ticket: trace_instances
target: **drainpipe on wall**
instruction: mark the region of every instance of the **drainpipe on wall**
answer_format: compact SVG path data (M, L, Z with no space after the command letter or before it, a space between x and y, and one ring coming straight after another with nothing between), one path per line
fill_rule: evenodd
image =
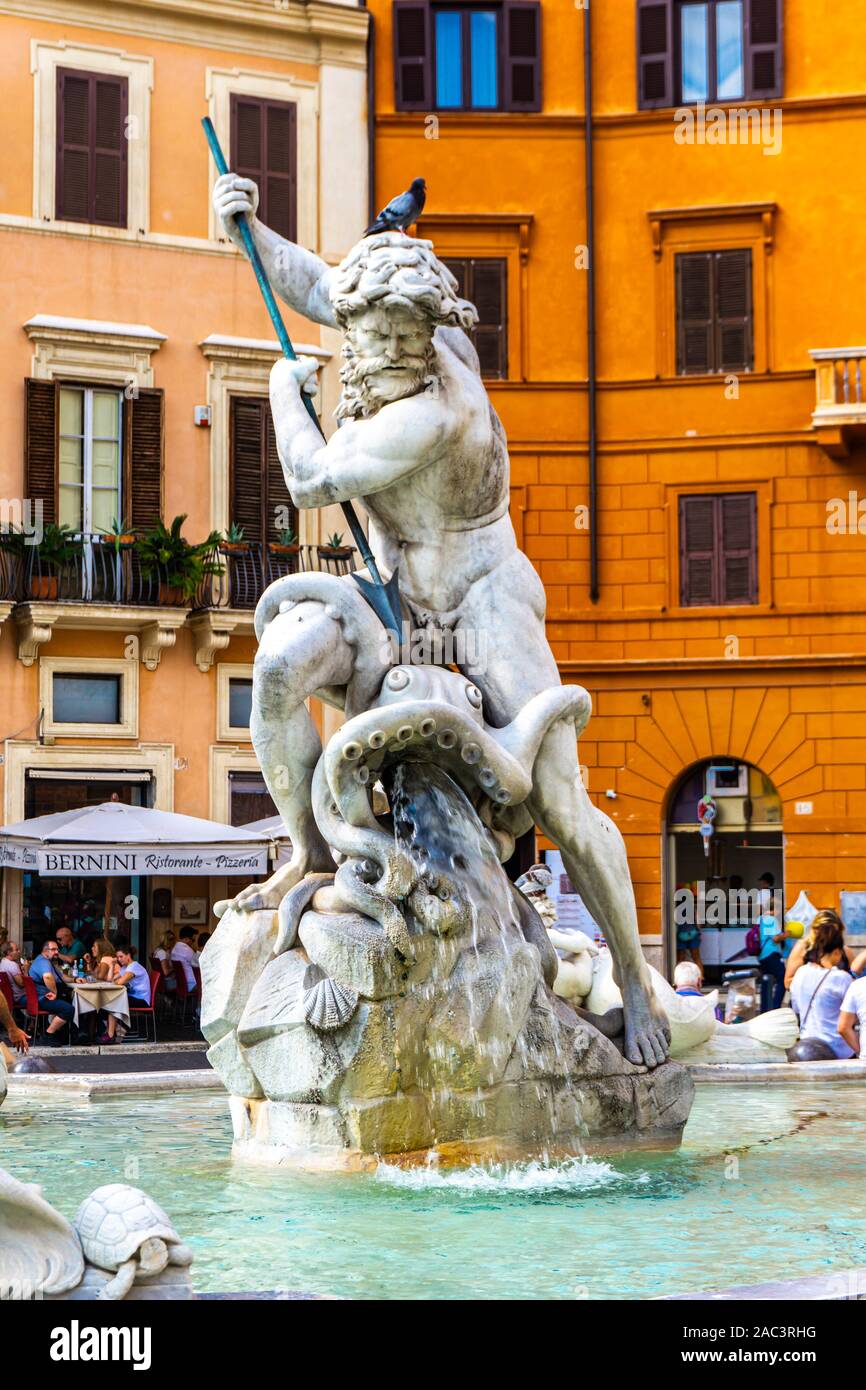
M359 7L365 9L368 15L367 60L367 128L368 150L368 225L372 224L377 214L375 183L375 18L368 7L367 0L359 0Z
M592 56L591 7L588 3L584 10L584 65L586 225L588 264L587 299L588 441L589 520L590 528L590 601L595 604L599 598L598 561L596 382L596 323L593 157L592 96Z

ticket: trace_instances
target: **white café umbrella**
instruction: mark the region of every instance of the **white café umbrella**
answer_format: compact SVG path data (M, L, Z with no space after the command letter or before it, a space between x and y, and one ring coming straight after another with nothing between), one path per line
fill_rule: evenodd
M254 875L267 872L269 851L274 836L180 814L113 801L44 816L0 827L0 866L38 872L43 877L133 875Z
M276 866L289 862L292 852L292 845L289 832L281 816L278 814L245 824L242 829L255 834L265 836L270 840L276 842Z

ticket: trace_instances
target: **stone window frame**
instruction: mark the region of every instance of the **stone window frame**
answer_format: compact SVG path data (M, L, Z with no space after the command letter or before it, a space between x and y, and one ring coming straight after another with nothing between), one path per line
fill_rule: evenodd
M137 240L150 232L150 115L154 59L121 49L64 40L31 39L31 70L34 80L33 221L75 235L106 237L119 240ZM130 131L135 135L128 142L127 225L116 227L57 219L55 213L57 112L56 108L57 70L58 66L125 77L128 82Z
M229 721L230 701L230 680L235 679L253 679L253 663L220 662L217 666L217 740L235 743L251 742L250 727L232 726Z
M227 160L231 163L230 117L231 95L240 95L293 103L297 110L297 207L296 212L297 244L318 251L320 214L319 201L319 82L304 79L288 74L271 73L240 67L225 68L209 66L206 70L205 94L208 104L208 112ZM227 239L212 204L212 190L217 177L215 165L209 158L208 203L209 208L208 235L209 241L227 244Z
M209 813L210 819L226 825L230 823L230 780L229 776L230 772L252 773L262 776L262 770L255 752L252 748L227 747L211 745L209 752Z
M268 397L270 370L281 354L278 342L228 337L212 333L198 345L208 364L207 401L211 408L210 449L210 527L224 533L229 524L231 508L230 489L230 398L234 395ZM296 342L293 346L299 355L315 356L320 363L320 385L322 385L322 371L334 354L322 346ZM299 511L299 538L302 544L315 540L312 519L316 514L307 509ZM328 409L328 390L324 389L324 410Z
M39 690L40 708L44 714L43 734L51 737L86 738L137 739L139 727L139 697L138 662L125 658L44 656L39 660ZM53 718L53 679L56 674L95 674L118 675L121 679L120 704L121 721L117 724L87 723L60 723Z

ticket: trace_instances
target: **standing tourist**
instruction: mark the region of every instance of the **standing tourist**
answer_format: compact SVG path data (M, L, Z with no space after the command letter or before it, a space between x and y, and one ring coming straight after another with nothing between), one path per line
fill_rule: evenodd
M851 985L851 976L845 968L844 933L836 912L827 911L817 914L813 924L814 943L807 953L806 960L794 978L791 990L791 1004L800 1021L800 1040L814 1039L824 1044L828 1050L827 1056L844 1059L855 1055L855 1049L845 1036L840 1036L840 1014Z

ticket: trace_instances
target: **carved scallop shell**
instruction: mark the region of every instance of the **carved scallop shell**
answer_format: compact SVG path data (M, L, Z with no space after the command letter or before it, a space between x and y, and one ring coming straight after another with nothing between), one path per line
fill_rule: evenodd
M358 996L355 991L342 986L329 977L320 980L305 992L303 999L304 1016L311 1027L322 1032L334 1031L348 1023L357 1008Z

